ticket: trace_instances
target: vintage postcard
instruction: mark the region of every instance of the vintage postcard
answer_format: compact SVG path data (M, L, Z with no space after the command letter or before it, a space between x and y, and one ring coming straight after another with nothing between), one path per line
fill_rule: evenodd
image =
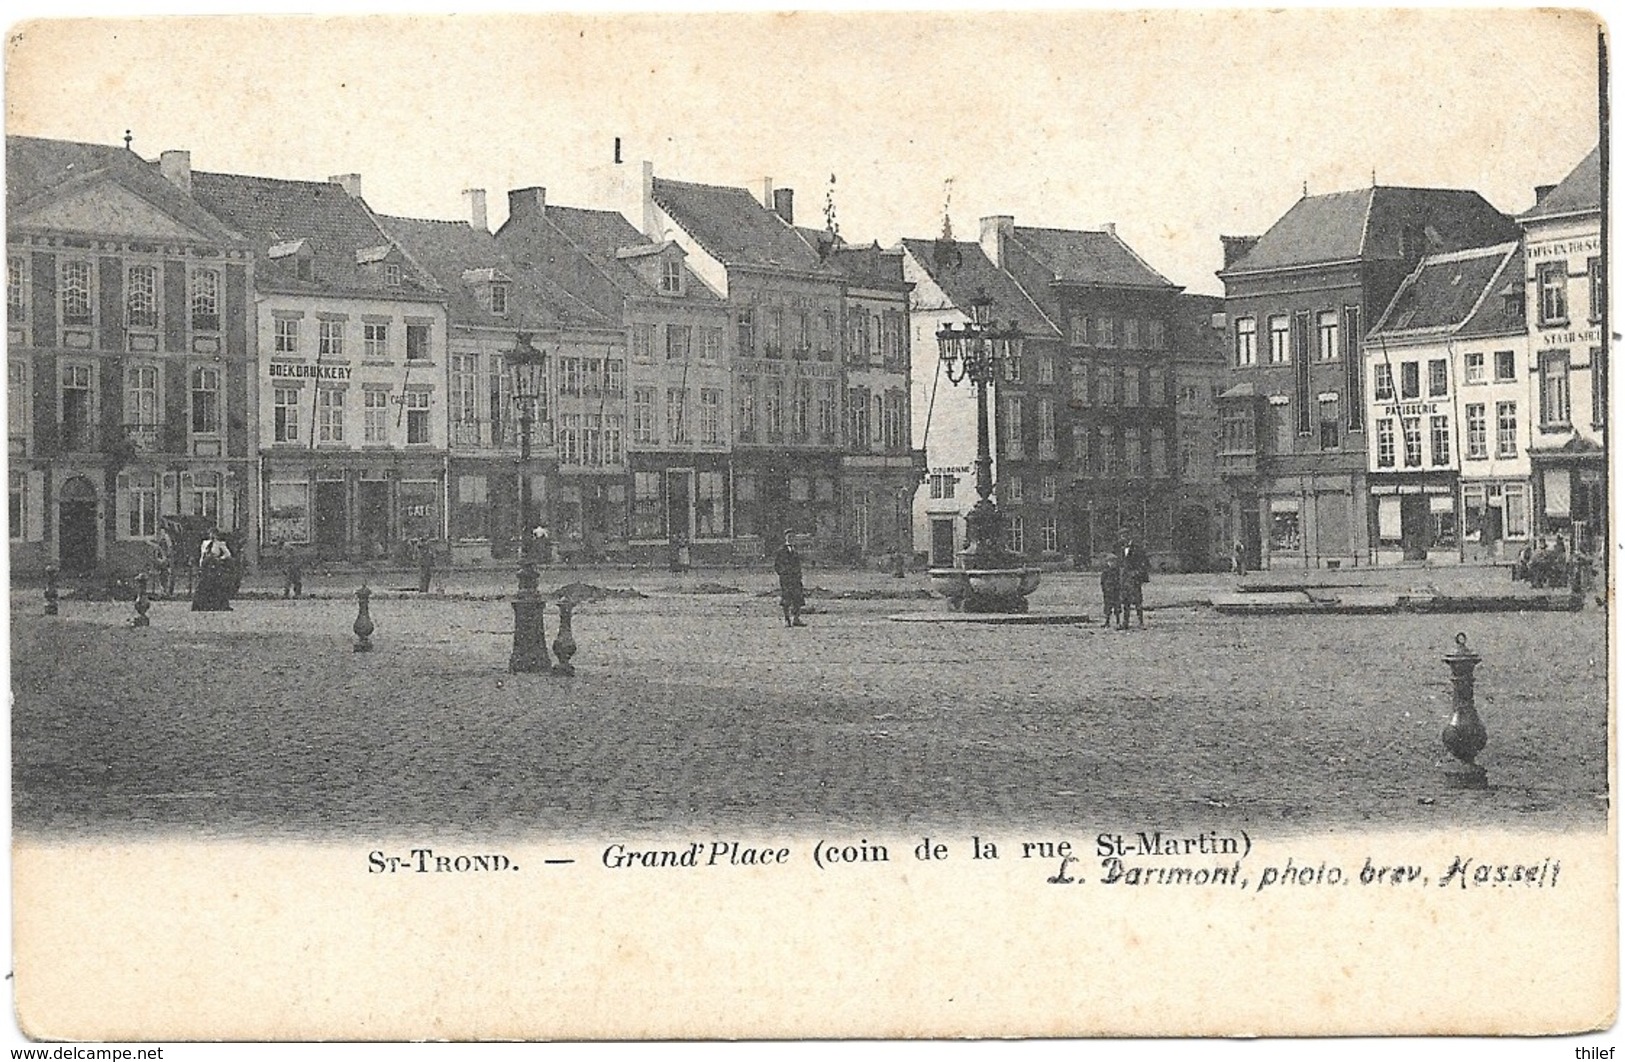
M1618 1001L1617 833L1613 802L1607 34L1585 10L1196 10L32 19L8 28L5 78L13 989L20 1038L98 1042L1083 1037L1560 1036L1544 1048L1604 1059Z

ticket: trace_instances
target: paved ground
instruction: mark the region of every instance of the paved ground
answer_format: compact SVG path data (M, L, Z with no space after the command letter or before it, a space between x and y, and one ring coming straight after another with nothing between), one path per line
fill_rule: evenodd
M128 629L129 604L65 601L60 618L42 619L37 589L12 594L14 810L18 831L75 835L170 829L213 835L370 836L440 830L503 834L847 825L875 830L1047 822L1081 828L1218 825L1281 833L1349 827L1604 827L1607 807L1604 613L1225 618L1193 603L1234 582L1222 576L1157 576L1146 590L1152 611L1146 631L890 623L887 613L944 606L910 598L924 578L816 570L809 628L783 628L764 572L546 572L543 588L578 580L642 591L580 608L576 679L506 675L512 611L498 599L504 572L451 583L452 596L382 593L374 605L376 653L352 654L355 575L309 581L327 600L241 600L232 614L191 614L182 603L157 603L151 630ZM1449 712L1448 672L1439 659L1460 628L1484 657L1477 688L1492 742L1483 757L1495 788L1483 794L1443 788L1439 731ZM1036 609L1100 611L1092 575L1052 576L1034 600ZM1504 570L1436 570L1426 580L1505 588ZM372 577L386 591L407 579Z

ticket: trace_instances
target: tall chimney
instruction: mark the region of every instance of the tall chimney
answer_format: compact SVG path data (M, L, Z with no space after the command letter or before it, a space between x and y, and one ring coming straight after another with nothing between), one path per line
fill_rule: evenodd
M489 232L487 212L487 199L486 190L482 188L473 188L462 191L466 206L470 225L473 229L483 232Z
M622 141L620 136L614 138L614 148L613 163L618 166L622 164Z
M539 185L525 188L510 190L508 194L509 206L509 222L517 222L531 220L538 220L545 216L546 202L546 188Z
M1537 204L1543 201L1546 197L1556 186L1555 184L1544 184L1535 186L1535 195Z
M794 190L787 187L773 190L772 201L772 209L788 224L794 225L793 199Z
M190 193L192 185L191 178L190 152L186 150L164 150L160 156L160 172L163 177L185 192Z
M641 194L643 214L643 229L645 236L660 243L665 239L659 217L659 212L654 200L654 170L652 161L644 160L642 164L642 189Z
M774 183L772 177L763 177L761 183L761 195L760 200L763 206L768 209L773 209L774 203Z
M1014 217L1009 215L997 215L980 218L980 245L987 256L998 268L1004 268L1006 261L1005 247L1008 240L1013 237Z
M362 197L361 180L361 175L356 173L333 175L328 178L329 182L340 185L348 196L358 199Z
M1223 247L1223 267L1227 268L1247 255L1259 240L1259 236L1220 236Z
M1107 221L1102 224L1102 230L1109 236L1115 238L1117 234L1115 222Z

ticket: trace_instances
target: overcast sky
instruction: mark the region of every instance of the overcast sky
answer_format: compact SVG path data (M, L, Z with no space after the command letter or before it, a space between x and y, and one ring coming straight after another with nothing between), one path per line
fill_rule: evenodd
M550 202L609 207L598 180L620 135L629 166L651 158L662 177L756 186L765 175L797 191L797 221L816 226L832 172L840 228L847 239L882 241L939 233L949 177L954 233L974 239L980 215L1013 214L1019 224L1084 228L1108 221L1153 267L1193 291L1218 293L1219 234L1261 233L1300 196L1378 183L1472 187L1508 213L1529 207L1534 184L1557 182L1597 142L1595 23L1584 13L1448 10L1350 12L1042 12L1010 17L951 13L557 17L476 16L355 20L257 19L32 22L12 25L7 68L7 132L114 143L131 128L138 153L189 148L195 168L307 179L359 171L369 203L384 213L461 218L464 187L490 188L493 226L503 218L508 187L547 185Z

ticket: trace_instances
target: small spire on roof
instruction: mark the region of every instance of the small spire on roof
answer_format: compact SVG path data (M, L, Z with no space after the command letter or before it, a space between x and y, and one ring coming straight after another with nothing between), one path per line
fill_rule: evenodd
M1377 172L1375 167L1373 165L1371 172L1371 187L1377 187Z
M133 139L133 134L130 129L126 129L123 138L125 148L127 151L131 150L131 146Z
M943 229L940 239L944 242L952 242L953 238L950 212L952 187L954 178L950 175L945 181L945 198L943 212Z
M1302 197L1307 198L1309 194L1308 189L1308 185L1307 180L1304 180L1302 186Z

